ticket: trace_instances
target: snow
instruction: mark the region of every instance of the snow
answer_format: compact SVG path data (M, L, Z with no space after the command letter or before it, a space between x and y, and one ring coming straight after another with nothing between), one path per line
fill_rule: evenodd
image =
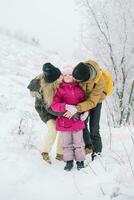
M40 73L42 64L50 59L51 60L56 63L58 59L52 55L45 54L44 51L36 47L18 41L0 34L0 118L0 200L43 200L61 199L68 200L86 200L90 199L97 200L108 200L112 199L121 200L127 200L134 199L134 193L133 189L134 185L134 156L134 142L133 137L134 127L111 128L111 136L107 124L105 111L103 108L101 123L101 130L103 142L103 150L102 157L98 157L93 163L89 155L86 158L86 167L78 172L75 165L71 172L66 172L63 170L64 166L64 162L55 160L55 145L51 154L52 161L52 165L45 163L42 159L40 153L43 147L43 142L47 132L47 127L39 118L34 108L34 99L30 97L29 92L26 88L30 80L39 73Z

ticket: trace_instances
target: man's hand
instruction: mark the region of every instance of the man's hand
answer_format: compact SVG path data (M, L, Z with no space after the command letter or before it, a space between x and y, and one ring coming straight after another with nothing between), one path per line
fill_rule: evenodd
M75 114L71 117L76 120L80 119L80 114L78 113Z
M89 115L89 111L84 112L83 115L82 113L80 117L81 121L85 121Z
M69 119L71 119L73 115L68 111L66 112L65 112L63 116Z

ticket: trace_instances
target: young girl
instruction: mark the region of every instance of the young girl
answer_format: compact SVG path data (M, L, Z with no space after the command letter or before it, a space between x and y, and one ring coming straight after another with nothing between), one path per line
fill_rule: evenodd
M84 123L80 118L80 117L76 119L72 117L70 119L63 116L58 116L56 120L56 129L61 132L62 136L63 152L64 160L66 163L64 170L70 171L73 168L74 160L76 160L77 168L79 170L84 167L84 162L85 156L83 138L83 128L85 127ZM85 95L83 91L79 86L74 80L72 76L72 73L73 69L71 68L66 68L63 72L63 82L59 88L58 88L52 103L51 108L56 112L66 112L67 110L67 105L76 105L81 102L85 100Z

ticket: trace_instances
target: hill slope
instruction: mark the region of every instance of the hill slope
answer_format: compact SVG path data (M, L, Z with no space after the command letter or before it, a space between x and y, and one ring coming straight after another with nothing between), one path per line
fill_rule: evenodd
M44 162L40 156L40 152L43 146L43 141L47 131L47 127L42 122L39 118L34 109L34 99L31 98L26 87L31 79L40 72L42 63L47 62L49 60L56 62L54 56L52 59L51 55L45 55L43 51L39 48L22 43L16 40L0 34L0 116L0 188L0 199L5 200L25 200L23 199L32 200L51 200L56 199L75 200L73 199L82 200L92 199L95 200L106 200L114 198L117 200L127 200L134 198L134 193L131 189L134 184L134 177L130 162L134 164L134 160L131 156L134 152L134 146L128 130L127 128L117 129L111 129L112 133L111 138L110 136L108 128L105 124L105 112L103 111L102 116L101 129L104 147L104 150L101 158L99 158L91 163L90 156L86 158L87 167L79 172L75 168L69 173L63 171L64 162L55 161L55 147L52 151L51 155L53 163L51 166ZM111 149L110 147L110 142L111 140Z

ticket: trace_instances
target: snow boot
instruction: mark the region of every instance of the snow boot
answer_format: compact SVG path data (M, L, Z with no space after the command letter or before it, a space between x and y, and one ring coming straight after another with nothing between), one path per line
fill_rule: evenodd
M62 154L58 154L57 152L56 157L56 159L60 161L63 161L63 155Z
M52 164L51 160L50 159L49 154L46 152L42 152L41 154L43 158L47 163Z
M98 153L94 152L91 154L92 161L93 161L99 156L101 156L101 152L96 152Z
M68 161L66 163L66 167L65 165L64 170L68 171L72 171L71 170L73 167L73 160Z
M83 168L84 168L84 161L79 162L79 161L76 162L77 168L77 170L79 170Z

